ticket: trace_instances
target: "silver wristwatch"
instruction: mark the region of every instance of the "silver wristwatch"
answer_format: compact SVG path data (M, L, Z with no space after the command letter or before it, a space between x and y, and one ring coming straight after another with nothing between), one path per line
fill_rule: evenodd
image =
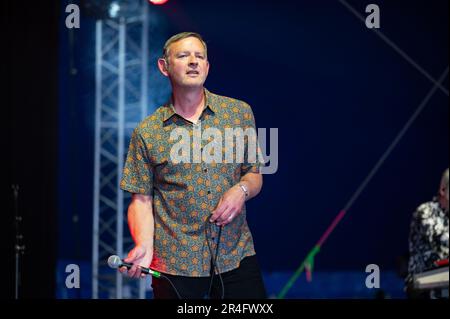
M249 195L248 188L244 185L240 183L238 183L239 187L242 189L245 194L245 197L248 197Z

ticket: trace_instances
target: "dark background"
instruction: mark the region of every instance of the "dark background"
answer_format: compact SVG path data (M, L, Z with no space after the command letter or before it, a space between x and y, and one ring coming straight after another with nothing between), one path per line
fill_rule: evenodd
M347 202L430 90L434 84L370 30L339 1L170 1L165 6L150 8L161 16L161 24L168 36L186 30L200 32L207 42L211 67L206 86L212 92L244 100L252 106L258 127L279 129L279 167L277 174L264 176L264 186L260 196L248 203L248 216L261 266L264 271L294 271L334 218ZM8 146L9 165L6 169L11 180L8 184L7 239L13 238L11 182L20 184L20 210L24 217L23 231L27 248L24 260L23 297L54 297L55 269L57 259L72 259L89 262L91 257L94 108L94 19L82 15L81 29L70 31L63 26L66 2L49 1L32 7L11 1L2 4L8 44L7 82ZM316 260L316 270L364 270L367 264L376 263L383 269L395 269L398 258L406 254L409 222L413 210L422 202L430 200L436 193L442 172L448 165L448 96L438 89L419 116L326 242ZM366 4L377 3L381 11L381 31L419 65L437 80L448 66L448 1L347 1L364 17ZM9 270L13 273L12 245L7 245ZM150 50L160 51L164 41L157 40L151 43ZM151 76L158 76L154 62L149 69ZM13 276L8 276L6 287L13 289ZM76 67L77 75L69 75L70 67ZM442 85L448 89L448 76Z

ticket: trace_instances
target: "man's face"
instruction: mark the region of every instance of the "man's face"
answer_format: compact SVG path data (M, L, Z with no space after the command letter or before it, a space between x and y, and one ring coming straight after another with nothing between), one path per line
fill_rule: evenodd
M203 45L200 40L194 37L189 37L173 43L169 47L169 55L166 67L166 72L162 73L169 77L173 86L186 87L199 87L203 86L209 71L209 66Z

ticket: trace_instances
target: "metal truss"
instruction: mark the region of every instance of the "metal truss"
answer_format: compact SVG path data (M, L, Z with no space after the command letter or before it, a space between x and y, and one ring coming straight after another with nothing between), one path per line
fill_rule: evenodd
M139 1L140 7L136 14L114 19L108 18L96 21L95 67L96 65L95 139L93 214L92 269L92 298L145 298L145 280L132 280L107 266L107 258L114 254L123 257L134 245L126 223L124 222L129 194L121 191L119 185L131 131L147 114L148 96L147 92L148 66L148 4L144 1Z

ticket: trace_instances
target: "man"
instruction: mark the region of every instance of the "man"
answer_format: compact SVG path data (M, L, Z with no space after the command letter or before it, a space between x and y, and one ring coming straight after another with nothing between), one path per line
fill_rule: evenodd
M266 294L260 270L256 258L252 237L246 219L245 201L254 197L261 191L262 181L258 163L249 161L249 155L245 148L244 162L205 161L206 142L200 131L213 127L222 133L229 128L255 129L254 117L249 105L241 101L213 94L203 87L209 71L206 45L199 33L185 32L172 36L166 43L163 50L163 57L158 60L158 67L162 74L169 78L172 88L171 100L138 125L132 136L120 188L132 193L132 198L128 211L128 222L135 244L125 261L135 264L128 272L129 277L138 278L143 275L137 265L149 267L162 273L165 278L153 278L152 283L155 298L265 298ZM179 152L174 152L174 147L181 143L190 148L182 161L173 160ZM173 140L177 129L184 130L187 141ZM245 146L249 146L250 138L246 137ZM123 267L120 272L127 272Z
M408 275L406 279L408 297L413 298L430 298L430 291L416 291L413 287L413 276L436 267L434 263L439 260L448 259L449 255L449 168L443 174L437 196L431 201L424 203L418 207L413 215L410 227L409 246L410 255L408 269ZM431 297L436 296L437 292L433 290Z

